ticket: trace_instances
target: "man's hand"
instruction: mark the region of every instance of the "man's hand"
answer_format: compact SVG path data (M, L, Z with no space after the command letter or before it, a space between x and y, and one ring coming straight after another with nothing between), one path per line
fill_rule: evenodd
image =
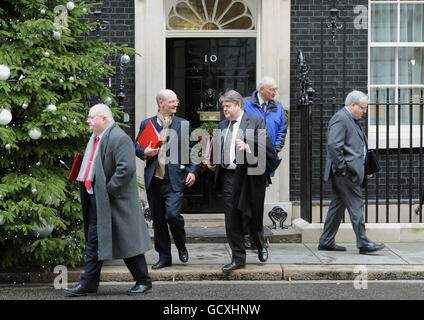
M190 172L189 172L186 179L185 184L185 185L189 187L193 185L196 179L195 174Z
M372 174L368 175L367 174L367 179L369 179L374 175Z
M210 165L208 164L207 166L209 170L213 171L213 173L216 169L216 165Z
M235 141L239 150L242 151L248 150L247 151L249 152L250 150L249 145L244 142L240 139L236 139Z
M147 157L151 157L149 158L156 156L158 154L159 148L155 149L151 148L152 142L150 142L148 146L144 149L144 155Z

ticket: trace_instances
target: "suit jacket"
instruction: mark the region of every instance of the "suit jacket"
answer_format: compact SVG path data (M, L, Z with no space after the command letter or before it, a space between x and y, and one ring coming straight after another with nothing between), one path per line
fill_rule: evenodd
M105 260L127 258L135 256L152 249L152 244L144 217L140 202L136 174L135 151L131 138L121 129L113 124L103 135L98 147L100 152L95 161L95 174L93 185L97 211L98 259ZM88 221L88 200L84 185L81 181L79 184L84 221ZM86 239L88 231L88 224L84 223L84 228ZM94 140L94 135L90 138Z
M197 174L198 169L198 165L191 162L190 157L191 147L194 145L189 140L191 132L190 123L182 118L174 116L174 118L171 124L168 137L168 145L167 156L172 156L168 164L167 164L170 182L174 191L180 192L184 192L185 182L188 172ZM136 139L135 145L136 155L141 159L146 161L146 164L144 172L145 186L146 190L148 190L156 169L158 161L158 155L155 156L148 160L147 159L144 154L144 149L136 142L150 120L153 124L159 133L163 128L157 123L157 115L141 122L139 132Z
M234 188L232 194L233 209L238 209L243 213L242 217L245 230L248 230L247 226L253 216L263 215L265 193L265 189L270 181L270 173L276 170L281 160L279 160L266 127L264 120L260 117L255 115L249 114L245 112L242 117L237 136L241 138L247 129L254 129L254 141L246 141L246 136L244 136L244 141L249 143L251 149L254 145L254 150L251 150L257 158L258 150L258 142L260 134L265 134L266 147L265 154L266 164L265 169L262 174L252 175L248 175L248 168L254 168L257 164L255 163L251 164L246 161L247 158L246 151L244 156L245 161L241 164L237 164L234 176ZM215 185L219 190L220 186L220 175L223 168L218 164L215 171ZM229 127L229 120L224 120L219 123L219 128L221 132ZM221 140L221 145L223 145L223 136ZM264 153L264 150L259 151Z
M364 144L367 145L367 140L365 135L349 113L345 107L341 109L330 119L328 127L327 148L327 155L324 179L326 181L328 180L331 174L339 174L345 171L351 175L352 182L361 185L364 181L365 175L364 152Z

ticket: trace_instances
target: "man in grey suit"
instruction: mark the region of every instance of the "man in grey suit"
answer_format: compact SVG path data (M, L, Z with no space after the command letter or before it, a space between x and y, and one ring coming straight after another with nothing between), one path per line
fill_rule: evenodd
M104 260L123 259L136 282L133 288L126 292L130 295L149 293L152 289L152 281L149 275L144 253L152 248L152 244L142 210L139 197L136 176L135 149L132 140L124 131L114 124L111 110L105 104L97 104L90 109L87 122L93 133L87 145L78 178L84 222L84 228L86 243L86 254L85 271L80 281L75 287L64 290L67 295L75 297L96 294L99 285L101 268Z
M324 225L324 229L319 242L318 250L339 251L345 251L346 248L335 244L335 237L347 207L357 240L357 246L361 254L373 252L383 249L384 244L376 244L369 240L366 235L363 214L364 205L362 198L362 188L365 184L367 179L371 177L367 175L366 169L367 139L358 122L367 111L368 103L368 96L361 91L353 91L346 96L345 107L339 110L331 119L328 126L327 155L324 180L331 179L332 187L332 194L331 201Z

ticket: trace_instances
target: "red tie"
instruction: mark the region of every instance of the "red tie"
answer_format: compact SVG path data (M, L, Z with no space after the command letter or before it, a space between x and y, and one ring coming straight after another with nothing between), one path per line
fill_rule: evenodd
M89 174L92 162L97 146L100 139L98 136L94 144L92 153L87 168L85 175L85 186L87 190L90 190L92 186L92 181L87 179L88 175Z
M265 115L266 109L266 103L265 101L262 105L262 110Z

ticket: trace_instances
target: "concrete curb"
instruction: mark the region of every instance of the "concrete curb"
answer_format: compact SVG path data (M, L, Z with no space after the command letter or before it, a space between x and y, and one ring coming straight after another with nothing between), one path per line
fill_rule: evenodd
M176 265L158 270L152 270L149 265L149 273L153 281L201 281L205 280L214 281L226 281L230 280L251 281L265 280L272 281L283 280L287 281L328 280L354 280L358 278L372 280L424 280L424 265L320 265L280 264L247 264L245 268L226 274L221 271L221 265ZM2 272L0 275L0 283L53 283L54 279L59 275L52 272L34 273L24 273ZM102 267L101 282L133 282L132 276L125 266L106 266ZM84 271L83 267L75 269L68 270L68 282L78 282Z
M283 265L283 279L288 281L299 280L354 280L360 278L370 280L424 280L424 265Z

